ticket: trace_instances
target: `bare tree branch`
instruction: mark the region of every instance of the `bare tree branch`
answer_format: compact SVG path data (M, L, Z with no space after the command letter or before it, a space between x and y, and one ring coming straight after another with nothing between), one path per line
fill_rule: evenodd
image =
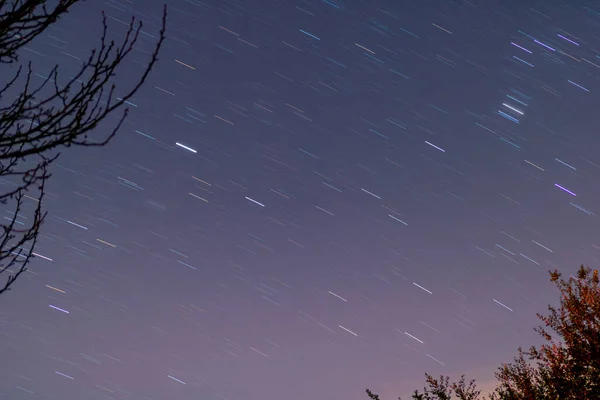
M35 0L14 0L10 2L6 0L0 1L0 63L13 63L18 61L18 50L30 42L47 28L58 20L63 14L67 13L69 8L81 0L60 0L54 9L50 11L46 8L45 1Z
M0 290L0 294L8 290L30 261L45 214L42 208L45 183L50 177L48 170L52 162L57 159L62 148L74 146L104 146L114 137L129 112L124 106L144 83L158 59L158 55L165 38L167 9L165 5L159 37L145 69L135 84L122 94L118 95L113 79L121 65L134 49L142 27L142 22L133 18L120 44L108 40L108 27L106 15L102 14L102 32L99 45L82 64L78 72L61 85L58 65L53 68L41 84L34 86L32 82L33 66L29 62L24 75L24 66L20 64L13 77L0 88L0 178L13 186L0 195L0 204L13 204L15 208L9 223L0 225L0 274L9 273L8 281ZM0 65L18 63L18 51L53 24L80 0L58 0L56 7L49 11L44 0L0 0ZM95 140L90 139L91 132L107 117L122 108L121 115L112 130L103 138ZM29 200L36 203L32 212L33 216L26 228L18 228L25 223L20 220ZM23 85L10 104L4 105L4 99L20 80L24 80Z

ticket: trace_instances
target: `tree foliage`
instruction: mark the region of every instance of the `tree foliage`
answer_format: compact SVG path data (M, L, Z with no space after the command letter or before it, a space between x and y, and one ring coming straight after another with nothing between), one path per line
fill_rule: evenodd
M441 376L437 379L428 374L425 374L427 387L424 387L422 394L416 389L411 397L414 400L450 400L454 399L459 400L479 400L480 391L477 389L474 379L466 383L466 378L463 374L458 382L450 382L449 376ZM365 393L373 400L380 400L380 397L367 389ZM398 400L402 400L399 396Z
M600 399L600 291L598 271L582 266L575 277L571 277L566 281L557 270L550 272L551 281L555 283L561 294L559 307L548 306L549 315L537 315L544 325L535 329L547 343L537 348L533 346L527 351L520 350L513 363L502 365L496 375L499 385L491 399L495 400L558 399Z
M35 81L33 63L19 63L19 54L22 49L68 12L70 8L82 0L55 0L51 8L42 0L0 0L0 68L4 86L0 87L0 179L8 189L0 194L0 203L13 208L9 222L0 224L0 274L9 273L5 286L0 286L0 294L5 292L26 269L27 263L36 255L33 251L45 216L42 206L45 184L50 177L49 165L58 158L61 149L73 146L104 146L114 137L129 112L124 106L143 84L157 61L160 49L165 38L166 20L166 6L163 12L160 34L148 61L139 78L126 90L117 90L113 80L119 68L134 49L143 24L133 18L120 44L108 39L107 17L102 15L102 30L99 46L92 50L77 72L72 76L62 80L57 64L38 85ZM103 138L91 139L91 133L105 118L121 110L121 115L114 127ZM29 211L32 215L28 218L22 214Z
M568 280L563 279L561 273L556 270L550 272L550 279L560 291L560 302L558 307L548 306L549 315L536 314L543 324L534 329L547 342L539 347L533 346L527 351L520 348L512 363L502 364L495 375L498 381L496 388L489 396L489 400L600 400L600 288L598 271L582 266L575 277L571 276ZM412 396L413 400L478 400L480 395L473 380L466 384L464 375L457 383L450 383L449 378L442 375L438 380L426 373L426 385L422 394L416 390ZM373 400L379 400L379 396L367 390L368 396Z

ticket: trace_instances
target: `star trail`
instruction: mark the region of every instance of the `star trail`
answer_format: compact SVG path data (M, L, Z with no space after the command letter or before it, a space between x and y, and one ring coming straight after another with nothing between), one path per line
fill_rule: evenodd
M535 314L556 298L546 271L556 268L572 274L580 264L599 265L600 140L597 131L600 84L600 9L586 1L348 0L168 0L167 38L148 81L128 103L130 114L115 138L105 148L68 148L53 166L44 205L49 213L28 270L0 300L0 397L8 399L202 399L247 400L364 399L367 386L390 400L423 387L423 373L476 377L483 389L492 384L495 367L511 359L519 347L538 343ZM138 44L117 75L117 95L140 73L158 35L164 0L83 2L21 51L21 63L31 61L39 84L56 63L66 80L99 42L102 9L107 14L111 39L119 41L133 15L145 23ZM91 133L103 137L117 116Z

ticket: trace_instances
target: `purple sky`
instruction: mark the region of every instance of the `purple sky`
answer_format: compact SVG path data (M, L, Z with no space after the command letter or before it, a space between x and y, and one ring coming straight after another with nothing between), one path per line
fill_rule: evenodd
M511 360L517 347L537 343L535 315L557 298L545 272L556 267L572 273L581 264L596 265L600 249L598 217L600 163L598 134L599 12L583 6L590 2L494 1L271 0L229 1L169 0L168 36L158 64L144 88L134 97L129 118L112 144L100 149L68 149L54 166L46 207L50 213L36 252L42 256L0 301L0 399L96 399L251 400L364 399L367 386L391 400L423 386L423 373L475 376L487 387L498 364ZM101 9L107 12L113 37L120 38L132 14L145 21L144 34L116 80L123 91L141 71L158 33L162 4L159 0L84 2L25 49L21 60L32 60L40 76L59 62L65 80L98 42ZM95 132L100 138L112 125L112 119Z

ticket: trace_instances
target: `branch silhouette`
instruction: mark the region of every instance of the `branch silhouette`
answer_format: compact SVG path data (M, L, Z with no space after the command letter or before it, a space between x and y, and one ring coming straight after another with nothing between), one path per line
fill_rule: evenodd
M8 223L0 224L0 274L9 273L6 283L0 290L0 294L6 292L21 274L26 271L26 266L35 255L33 251L46 215L42 206L46 181L50 178L49 167L60 155L60 150L73 146L94 147L106 145L116 134L130 111L125 105L143 85L158 60L158 55L165 39L167 10L165 5L158 39L142 74L131 87L118 96L113 79L122 64L134 49L143 25L133 17L120 44L107 39L108 29L107 16L102 12L102 31L98 47L92 50L75 75L60 84L59 65L54 66L42 83L35 86L32 81L34 70L31 61L25 66L19 63L19 51L67 13L72 6L82 0L59 0L54 8L49 9L42 0L0 0L0 67L11 68L18 64L14 74L0 90L0 180L8 189L0 193L0 203L15 208ZM117 112L121 113L114 127L103 138L92 138L94 129L109 116ZM5 106L5 99L13 90L18 93L10 103ZM21 213L29 211L33 216L26 226L22 219L27 218Z

